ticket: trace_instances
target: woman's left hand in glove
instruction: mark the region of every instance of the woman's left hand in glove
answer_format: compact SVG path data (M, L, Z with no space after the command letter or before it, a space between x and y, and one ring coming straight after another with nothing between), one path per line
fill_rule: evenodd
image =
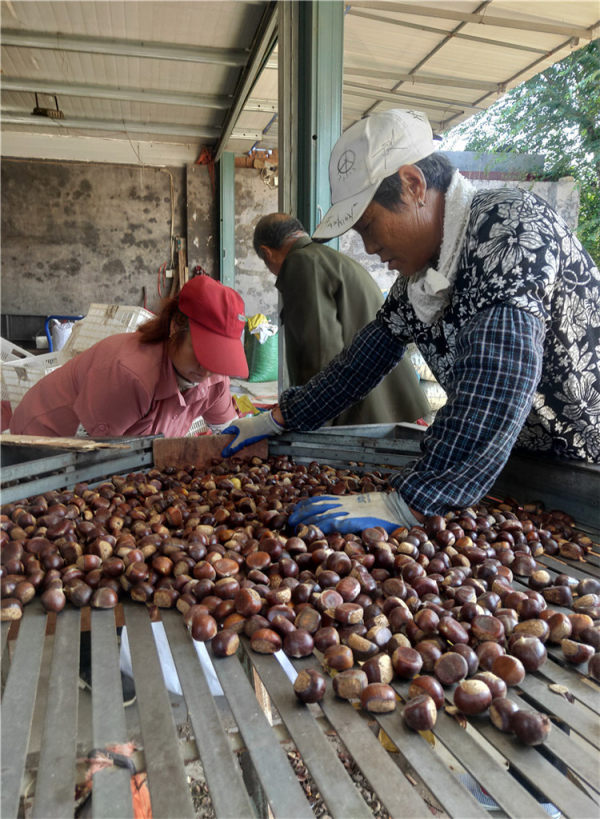
M341 533L358 532L371 527L379 526L385 529L388 533L401 526L411 527L419 523L405 502L398 493L371 492L362 494L346 496L316 496L302 500L296 506L289 518L290 525L295 526L299 524L314 524L325 534L336 531Z

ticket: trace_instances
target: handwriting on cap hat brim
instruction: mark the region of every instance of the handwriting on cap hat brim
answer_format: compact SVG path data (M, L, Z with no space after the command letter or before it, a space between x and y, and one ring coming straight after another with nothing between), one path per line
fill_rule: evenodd
M354 220L354 211L358 204L359 203L354 202L348 211L341 215L336 215L325 222L326 228L337 228L345 226L349 223L352 224Z

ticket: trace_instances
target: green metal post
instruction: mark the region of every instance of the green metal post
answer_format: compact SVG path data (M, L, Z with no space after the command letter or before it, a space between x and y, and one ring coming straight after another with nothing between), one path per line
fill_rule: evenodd
M222 283L232 288L235 284L235 212L234 177L235 171L234 154L230 152L224 152L218 162L219 188L219 278Z
M303 223L308 231L312 232L330 205L330 194L328 168L330 153L341 132L344 3L340 0L293 0L280 4L279 40L280 108L280 209L294 213Z

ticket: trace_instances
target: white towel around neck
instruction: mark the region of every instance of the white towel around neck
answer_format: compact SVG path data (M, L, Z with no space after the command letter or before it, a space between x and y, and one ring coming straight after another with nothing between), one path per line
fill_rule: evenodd
M438 319L449 302L456 276L460 253L469 219L471 202L476 190L468 180L455 171L445 196L445 206L442 241L437 268L424 269L409 280L407 287L407 296L417 316L422 322L430 324Z

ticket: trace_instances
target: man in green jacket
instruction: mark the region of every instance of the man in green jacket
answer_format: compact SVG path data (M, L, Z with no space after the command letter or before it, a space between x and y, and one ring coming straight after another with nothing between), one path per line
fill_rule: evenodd
M313 242L298 220L285 213L273 213L261 218L255 228L253 242L256 253L276 277L276 286L281 294L283 306L281 318L285 334L286 360L291 386L302 385L322 369L351 342L355 334L373 319L383 302L382 293L370 274L353 259L323 244ZM404 422L413 422L429 412L429 407L410 361L405 357L370 394L335 418L333 425L347 425Z

